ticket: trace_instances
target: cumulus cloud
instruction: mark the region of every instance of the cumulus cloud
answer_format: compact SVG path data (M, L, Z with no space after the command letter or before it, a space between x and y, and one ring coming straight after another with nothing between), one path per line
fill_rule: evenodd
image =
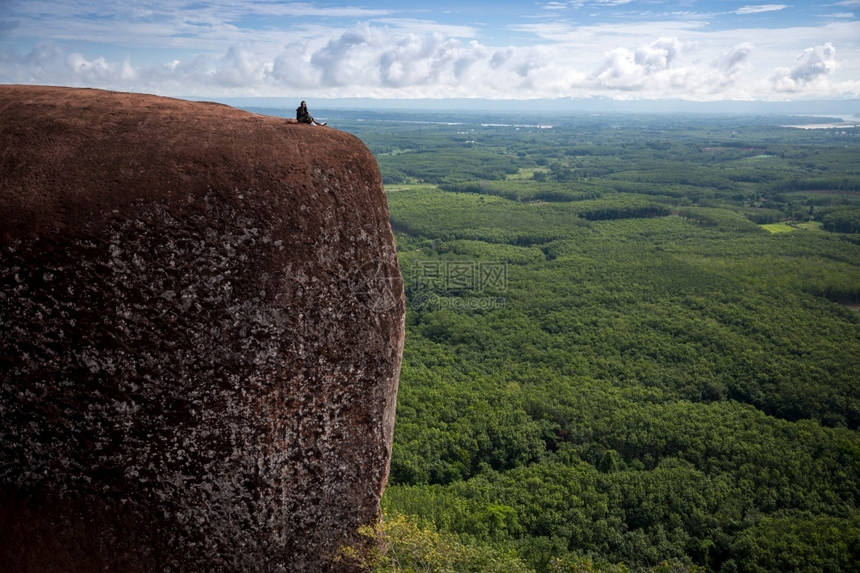
M453 36L454 30L441 27L401 27L393 22L363 22L348 28L304 28L273 46L268 38L218 44L219 52L185 51L166 61L134 62L132 56L119 60L67 51L62 44L43 43L22 55L0 50L0 81L11 83L45 83L98 87L185 96L278 95L317 97L455 97L522 98L582 97L719 99L779 96L788 92L805 96L839 92L858 97L860 82L838 81L835 41L805 50L801 47L816 44L812 35L792 39L792 53L801 52L791 67L777 68L783 48L774 49L774 38L757 38L756 45L744 40L750 33L725 33L713 41L714 33L683 25L665 27L671 32L657 39L645 24L619 30L614 25L578 27L559 24L552 31L553 37L531 45L492 46L473 38ZM850 24L834 24L828 30L843 38Z
M747 63L753 51L753 45L747 41L734 47L720 55L713 63L713 67L721 71L729 78L734 78L738 73Z
M242 45L234 45L229 47L227 52L216 64L212 76L217 84L228 87L239 87L249 85L253 85L265 75L264 67L252 50Z
M322 46L315 47L308 43L290 46L275 58L270 79L292 86L304 84L306 88L337 89L339 94L373 91L394 94L419 94L423 96L440 96L446 93L464 97L479 96L491 97L515 87L527 90L538 89L564 74L561 70L544 73L557 57L544 47L518 48L490 48L474 40L468 42L436 32L417 33L398 31L391 28L361 24L331 39Z
M601 67L593 73L592 78L596 84L603 87L627 90L642 88L659 76L665 74L673 60L677 58L682 49L682 45L677 38L661 38L650 44L633 50L625 48L617 48L607 54Z
M420 36L413 34L408 34L382 52L379 59L380 79L383 85L397 87L439 83L451 85L466 81L469 67L484 56L480 50L473 49L477 44L465 47L458 41L435 34Z
M321 84L321 73L310 64L312 51L308 42L292 42L287 45L285 50L274 58L270 75L274 82L287 88L302 89L309 89L318 88Z
M0 53L0 61L4 69L3 80L12 83L41 83L102 86L110 84L115 80L121 81L134 78L135 74L130 62L127 58L122 63L110 62L103 57L89 59L77 52L69 53L52 42L42 42L35 45L29 53L20 55L8 51Z
M734 85L742 73L749 68L749 62L755 49L751 43L744 42L719 55L711 64L710 69L712 73L708 75L710 82L711 89L716 92Z
M771 77L771 82L775 90L779 92L797 92L813 84L824 82L829 74L836 70L838 66L836 59L836 50L830 42L825 44L805 49L796 59L792 68L778 68Z
M24 55L19 55L11 51L0 52L0 60L4 65L5 75L9 78L5 81L19 81L27 75L36 76L46 70L53 70L57 68L57 63L62 61L65 57L65 53L52 42L40 42L34 46L30 52Z
M366 84L379 84L379 66L378 59L379 53L387 43L384 29L373 27L367 24L360 25L332 39L321 49L311 55L310 64L319 71L322 87L336 87Z
M66 61L68 66L74 74L79 77L88 79L91 81L98 81L112 76L114 72L115 67L108 63L104 58L100 57L93 60L88 60L82 55L78 53L73 53L68 56Z
M691 65L677 68L671 77L671 84L665 89L672 89L694 99L715 99L730 93L736 93L737 87L744 72L749 69L754 48L751 43L743 42L714 57L708 65Z

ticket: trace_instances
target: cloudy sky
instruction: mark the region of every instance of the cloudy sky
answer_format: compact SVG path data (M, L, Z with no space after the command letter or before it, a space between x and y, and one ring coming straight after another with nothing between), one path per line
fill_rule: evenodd
M506 99L607 97L616 99L767 100L848 99L860 97L860 0L679 0L570 0L566 1L448 0L413 2L398 0L287 1L265 0L0 0L0 82L94 87L188 97L294 96L299 97L426 98L468 97Z

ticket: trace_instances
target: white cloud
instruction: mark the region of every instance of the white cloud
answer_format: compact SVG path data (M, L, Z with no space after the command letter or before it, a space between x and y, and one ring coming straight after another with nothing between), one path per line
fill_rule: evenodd
M225 55L217 63L213 72L212 77L216 84L228 87L241 87L249 85L253 85L263 78L265 74L264 64L257 57L253 51L242 45L235 45L230 47Z
M285 3L274 1L265 2L257 1L250 2L233 2L229 4L242 5L241 13L255 13L269 15L301 17L305 16L335 18L367 18L390 15L393 11L389 9L371 9L348 6L322 6L317 4L302 2L289 2ZM219 6L219 13L223 13L223 8Z
M68 66L77 76L89 79L93 81L103 80L110 77L114 74L116 67L108 63L104 58L100 57L93 60L88 60L78 53L73 53L68 56L66 61Z
M571 2L562 2L552 1L545 4L541 7L546 10L556 11L567 10L570 6Z
M582 9L580 23L561 17L560 9L615 5L624 0L549 2L543 21L536 15L504 27L527 45L490 45L485 24L475 26L402 17L416 12L374 10L295 2L213 0L194 10L177 10L169 0L152 0L146 8L111 5L102 19L80 18L80 14L96 7L91 0L57 6L58 17L48 16L47 10L56 3L34 0L26 4L44 17L53 43L0 42L0 82L65 84L177 95L300 95L311 97L468 97L515 98L603 95L622 98L681 98L700 99L826 96L833 97L860 97L860 27L849 18L783 29L756 28L734 29L710 25L715 15L676 13L663 20L599 21ZM24 19L19 27L0 26L14 38L37 36L37 21ZM749 14L786 8L786 4L747 5L736 12ZM99 37L103 47L74 43L74 37ZM248 18L265 18L267 25L251 31ZM802 54L792 65L786 54ZM359 23L339 19L366 18Z
M0 52L0 61L4 70L2 81L12 83L36 83L107 86L112 80L132 75L130 68L125 66L126 61L121 64L110 63L103 57L89 59L77 52L69 53L52 42L41 42L33 47L32 51L22 56L9 52Z
M786 9L788 6L784 4L766 4L762 5L750 5L742 7L732 13L741 15L748 14L753 14L776 11L780 11Z
M469 69L476 61L484 56L477 43L462 47L459 41L446 38L440 34L424 35L408 34L382 52L379 58L380 79L383 85L397 87L434 84L455 85L466 81Z
M313 88L328 89L333 88L344 94L364 92L399 94L410 94L414 97L454 94L458 96L497 96L506 90L519 86L527 90L539 87L536 76L554 56L541 48L520 49L512 48L492 49L474 40L467 42L438 33L409 33L388 28L361 24L328 41L324 46L314 50L310 45L292 46L276 58L272 76L277 81L289 81L297 75L308 78Z
M311 55L309 63L320 72L321 87L330 87L376 85L379 81L378 58L380 51L384 49L388 35L384 29L373 27L367 24L362 24L331 40L321 49Z
M652 43L634 50L623 48L617 48L608 53L602 65L592 76L596 85L608 88L627 90L642 88L655 77L668 70L671 63L678 55L683 47L677 38L661 38Z
M733 81L739 74L747 66L754 49L751 43L745 42L730 49L719 56L712 64L712 68L720 72L725 77L727 81Z
M393 26L393 28L411 32L412 33L436 33L459 38L473 38L479 35L478 30L472 26L447 24L441 24L437 22L429 20L408 19L400 18L378 18L373 21L380 24Z
M837 69L836 51L831 43L808 48L798 55L792 68L778 68L771 77L771 82L776 92L797 92L813 84L825 82L828 75Z
M298 90L317 89L321 84L321 73L311 65L310 60L312 51L308 42L292 42L286 46L286 50L277 55L274 59L270 77L278 84L286 88Z

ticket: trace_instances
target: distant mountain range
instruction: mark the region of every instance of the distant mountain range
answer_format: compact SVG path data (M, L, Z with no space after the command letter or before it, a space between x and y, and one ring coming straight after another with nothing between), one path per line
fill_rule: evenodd
M526 112L564 114L589 113L675 113L782 115L805 115L839 117L860 117L860 99L840 100L808 100L775 102L761 101L728 101L698 102L686 100L644 100L622 101L607 98L512 100L496 100L463 98L453 99L381 99L363 98L251 97L238 98L217 98L215 101L238 107L277 108L296 108L302 99L307 99L311 109L393 110L480 112Z

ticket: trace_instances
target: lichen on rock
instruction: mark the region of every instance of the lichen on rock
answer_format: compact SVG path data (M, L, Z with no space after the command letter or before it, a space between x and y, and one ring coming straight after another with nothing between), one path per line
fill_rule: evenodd
M94 90L3 85L0 94L0 266L0 428L0 560L20 570L229 571L337 571L349 564L331 561L341 544L354 542L359 526L374 521L387 477L403 337L404 298L382 185L375 159L357 138L330 128L311 127L214 104Z

